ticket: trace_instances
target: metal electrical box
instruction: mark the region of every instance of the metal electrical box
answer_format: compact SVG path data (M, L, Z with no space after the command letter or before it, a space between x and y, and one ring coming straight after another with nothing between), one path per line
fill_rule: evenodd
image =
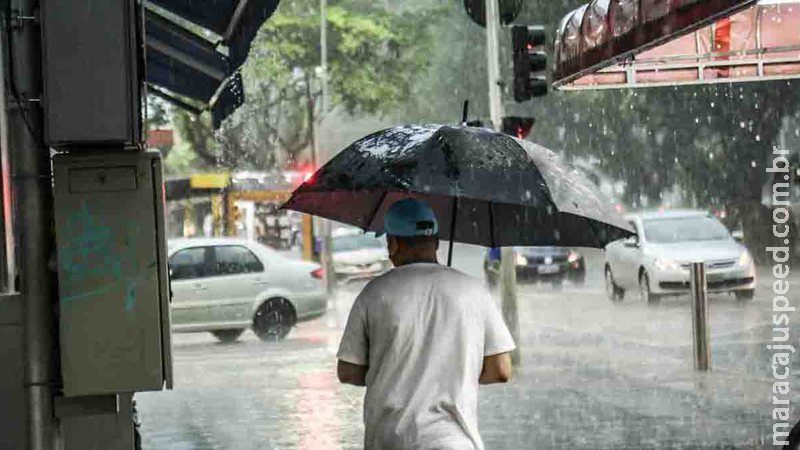
M59 283L61 365L65 396L81 396L171 388L172 382L169 289L165 233L164 201L161 158L159 152L111 152L107 149L94 149L93 153L60 154L53 157L58 277Z
M43 72L44 92L42 100L45 120L45 137L48 144L54 147L72 144L109 144L134 145L142 141L142 109L144 66L142 2L135 0L76 1L72 0L41 0Z

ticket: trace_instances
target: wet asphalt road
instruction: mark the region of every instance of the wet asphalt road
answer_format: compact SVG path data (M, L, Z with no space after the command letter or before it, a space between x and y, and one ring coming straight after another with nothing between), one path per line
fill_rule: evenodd
M622 304L613 304L604 298L600 266L603 258L600 253L588 255L589 273L586 286L565 285L559 292L548 285L522 285L519 290L522 362L509 385L481 387L480 427L487 449L689 449L766 448L771 430L771 361L766 345L771 338L771 287L763 280L754 302L741 303L726 295L711 298L712 374L698 375L692 371L690 299L671 298L654 307L641 304L630 294ZM359 449L364 430L361 421L362 389L339 385L335 378L335 353L348 310L361 285L349 285L339 290L326 317L299 325L283 343L262 343L249 331L236 344L219 344L210 334L186 334L174 336L175 391L137 394L145 449ZM456 248L456 267L478 277L481 273L481 251L475 248ZM793 360L792 392L800 393L800 364ZM800 315L794 315L791 330L794 343L800 336ZM793 418L800 410L793 406Z

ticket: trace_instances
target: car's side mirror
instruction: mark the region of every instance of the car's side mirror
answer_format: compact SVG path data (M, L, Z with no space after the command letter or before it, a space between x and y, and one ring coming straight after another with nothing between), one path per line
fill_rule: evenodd
M628 248L638 248L639 246L638 237L636 236L631 236L627 238L626 238L624 242L624 246Z

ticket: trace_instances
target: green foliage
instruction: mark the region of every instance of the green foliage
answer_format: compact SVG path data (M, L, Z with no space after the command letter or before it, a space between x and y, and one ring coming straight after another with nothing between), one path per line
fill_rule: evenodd
M197 156L187 143L184 142L174 147L164 159L165 175L170 176L184 176L192 174L197 169L200 164L197 160Z
M754 227L760 212L761 188L766 180L763 164L776 141L782 117L798 113L795 81L590 92L557 92L521 105L513 105L507 92L508 113L536 116L537 120L531 139L571 157L592 160L605 177L625 182L624 201L632 208L660 206L666 194L677 188L688 206L725 207L736 220ZM390 116L397 123L455 123L460 119L463 100L471 100L471 118L488 119L485 31L470 21L460 0L337 0L331 0L328 10L329 74L332 107L356 117L366 115ZM204 163L237 167L260 168L283 165L292 160L307 159L312 137L310 123L320 120L319 35L318 1L297 0L282 3L279 11L260 32L245 69L247 102L216 135L207 131L207 119L191 121L177 114L176 123ZM563 15L586 0L528 1L518 23L545 23L551 37ZM504 80L511 82L508 32L501 35Z
M428 69L413 74L412 91L404 105L393 114L400 122L431 123L457 123L461 118L463 101L470 100L470 118L482 118L488 122L488 83L485 48L486 39L484 30L472 22L467 15L461 1L450 1L444 6L436 9L431 21L430 32L433 38L426 50L429 63Z
M264 26L254 42L250 57L243 68L246 102L216 133L211 132L207 118L192 121L186 113L176 115L176 127L204 162L234 169L266 169L310 159L310 149L313 143L312 126L320 121L324 113L321 108L320 37L320 19L317 1L299 0L282 3L277 13ZM334 2L327 8L330 108L340 108L350 114L373 114L384 115L394 111L411 97L414 75L427 65L426 48L430 39L426 24L430 13L414 13L390 12L368 0Z
M164 101L157 97L150 95L146 99L147 105L147 115L145 123L146 129L156 129L166 127L170 122L169 105Z

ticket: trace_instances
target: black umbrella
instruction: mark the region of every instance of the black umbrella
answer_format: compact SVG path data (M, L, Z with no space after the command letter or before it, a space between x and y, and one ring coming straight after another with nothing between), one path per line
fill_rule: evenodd
M560 161L554 153L540 146L483 128L435 125L392 127L372 134L350 145L321 168L296 190L284 207L357 226L367 231L382 231L383 215L390 205L400 199L411 197L425 201L435 210L440 223L440 237L451 242L447 264L451 262L453 241L494 247L507 246L557 246L602 248L610 242L633 234L630 227L584 175Z

